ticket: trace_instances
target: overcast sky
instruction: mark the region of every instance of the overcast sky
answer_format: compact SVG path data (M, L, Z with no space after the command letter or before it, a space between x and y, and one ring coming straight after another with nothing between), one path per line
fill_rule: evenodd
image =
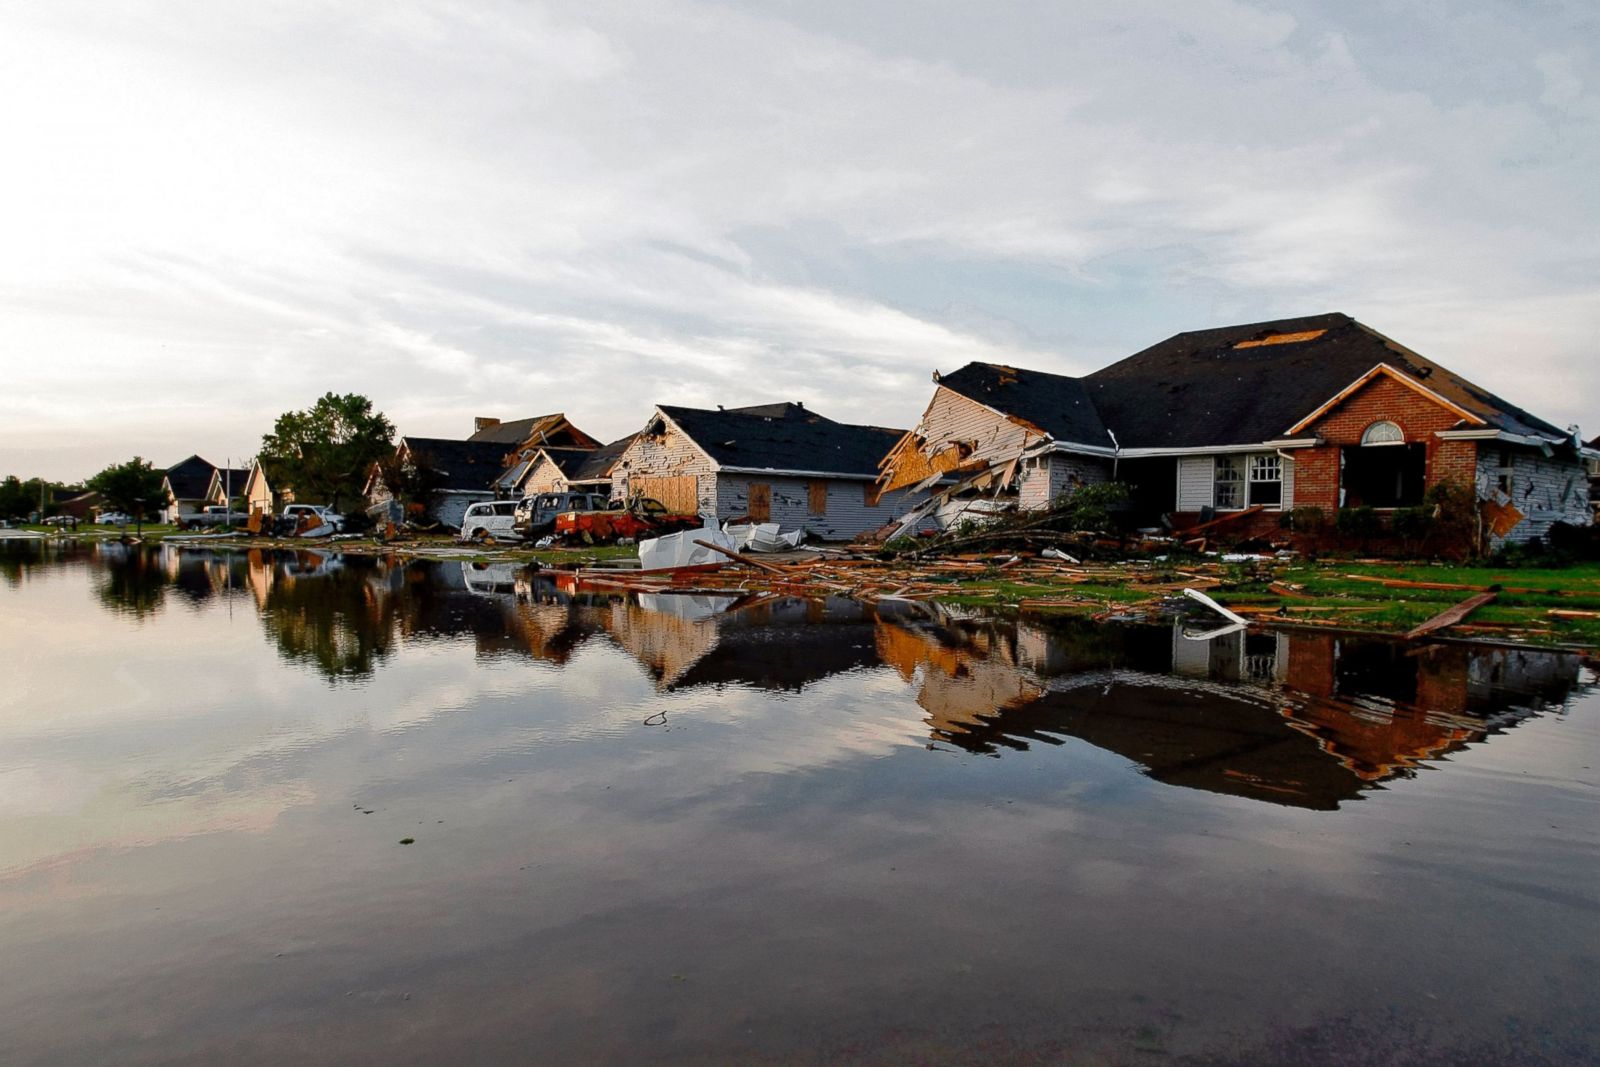
M602 439L638 429L655 401L708 406L796 398L837 419L909 427L931 395L930 372L981 359L1081 374L1182 330L1339 309L1558 423L1600 433L1600 6L1590 0L1514 3L983 2L523 3L49 3L0 4L0 472L78 478L137 452L164 466L196 451L218 463L251 455L275 416L331 390L364 392L408 434L464 437L475 414L513 418L560 409Z

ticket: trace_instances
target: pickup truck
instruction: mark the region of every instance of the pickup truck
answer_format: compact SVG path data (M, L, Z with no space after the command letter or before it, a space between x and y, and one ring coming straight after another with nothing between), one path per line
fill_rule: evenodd
M606 544L625 538L654 537L703 526L702 519L697 515L672 514L658 499L640 497L633 500L624 508L601 511L569 511L556 516L553 529L557 540L567 544Z
M226 506L205 506L199 513L180 517L177 524L180 530L189 530L209 527L242 526L248 519L248 513L236 511Z

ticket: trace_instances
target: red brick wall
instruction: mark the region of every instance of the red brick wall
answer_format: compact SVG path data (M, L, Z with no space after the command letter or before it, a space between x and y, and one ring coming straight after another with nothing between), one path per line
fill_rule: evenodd
M1296 507L1318 507L1331 512L1337 507L1340 472L1339 447L1323 446L1293 451L1294 481L1292 505Z
M1438 431L1457 428L1460 416L1424 395L1384 375L1377 376L1353 396L1347 398L1310 428L1329 445L1296 452L1294 506L1316 506L1330 511L1338 507L1339 469L1339 446L1358 445L1366 428L1376 421L1392 421L1401 428L1407 442L1424 441L1427 450L1426 483L1431 486L1452 477L1471 485L1475 475L1476 443L1471 441L1443 441L1433 435Z

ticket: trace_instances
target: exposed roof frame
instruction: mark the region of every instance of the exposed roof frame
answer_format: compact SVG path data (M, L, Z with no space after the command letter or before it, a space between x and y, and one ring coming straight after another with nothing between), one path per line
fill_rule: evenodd
M1299 433L1362 388L1379 375L1385 375L1445 408L1473 425L1482 426L1487 425L1485 419L1453 403L1387 363L1379 363L1370 370L1289 429L1286 434L1291 435Z

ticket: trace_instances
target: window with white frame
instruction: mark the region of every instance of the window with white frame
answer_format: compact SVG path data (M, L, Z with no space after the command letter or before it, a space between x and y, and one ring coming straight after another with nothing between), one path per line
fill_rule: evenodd
M1219 455L1214 458L1213 505L1218 510L1240 510L1248 506L1280 507L1282 503L1282 483L1283 475L1282 458L1275 453L1244 455Z
M1362 434L1361 442L1363 446L1400 445L1405 443L1404 433L1396 423L1386 420L1371 423Z
M1215 457L1214 476L1214 507L1219 510L1236 510L1244 507L1245 493L1245 470L1243 457L1231 455L1220 455Z
M1274 453L1249 456L1248 504L1269 507L1277 507L1282 505L1282 457Z

